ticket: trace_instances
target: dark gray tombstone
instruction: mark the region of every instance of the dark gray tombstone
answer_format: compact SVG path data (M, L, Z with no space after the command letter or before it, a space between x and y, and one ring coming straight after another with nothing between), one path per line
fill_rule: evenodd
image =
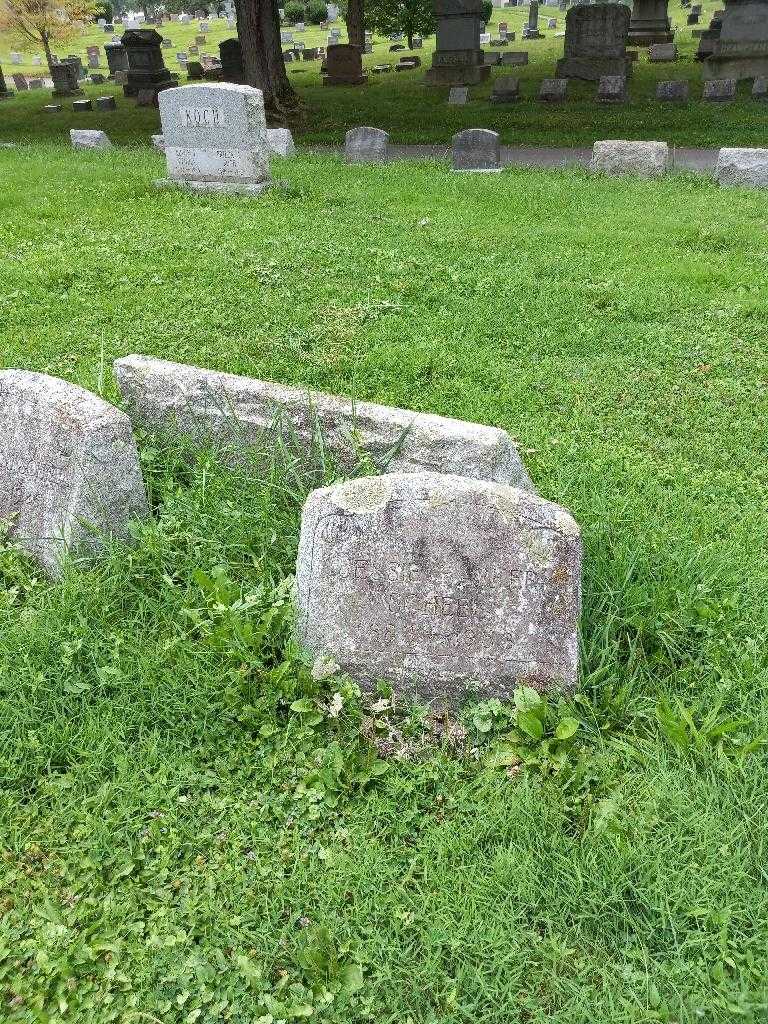
M145 93L151 90L157 95L159 91L176 85L178 80L164 65L161 46L162 36L153 29L136 29L125 32L121 40L126 52L128 61L128 75L123 90L125 96L139 98L139 93Z
M376 128L364 126L349 130L346 134L344 154L346 163L382 163L386 161L388 153L389 136L387 132Z
M243 84L244 73L241 44L239 38L229 38L219 43L219 50L222 73L222 81L238 84Z
M63 97L82 94L82 90L79 87L76 66L68 61L63 61L52 66L51 71L51 75L54 87L52 95L55 97Z
M656 90L656 99L663 102L687 102L689 98L689 85L688 81L667 81L658 83Z
M490 99L492 103L496 103L501 104L514 102L520 99L519 79L512 76L503 75L494 80L493 88Z
M96 110L104 111L115 110L116 108L116 102L114 96L104 96L95 98Z
M734 100L736 96L736 79L714 79L704 82L702 99L709 102L726 102Z
M768 3L762 0L728 0L721 18L721 27L718 38L714 42L713 49L704 66L704 76L709 79L736 80L751 79L768 75ZM696 13L696 5L691 10Z
M653 44L671 43L674 39L668 12L668 0L634 0L629 29L628 42L629 46L649 46Z
M627 91L627 79L623 76L602 76L599 81L596 97L599 102L610 103L621 103L626 102L628 98Z
M567 12L564 56L557 64L557 77L562 78L575 78L598 82L603 75L622 75L629 78L632 63L626 52L627 37L630 21L630 10L623 3L601 3L592 5L581 5L573 7Z
M568 79L562 78L556 79L544 79L541 84L538 95L539 100L545 102L561 102L565 100L567 96Z
M454 171L494 172L501 170L500 157L500 138L498 133L485 129L471 128L458 133L452 138L452 163Z
M93 109L92 103L90 99L84 99L82 100L74 100L72 107L74 112L79 112L92 111Z
M439 86L468 85L478 84L490 76L490 68L485 66L480 41L483 7L482 0L435 0L435 13L437 17L436 44L432 59L432 66L426 74L427 84Z
M125 49L121 43L111 43L104 46L109 72L109 77L113 77L117 71L128 71L128 61Z

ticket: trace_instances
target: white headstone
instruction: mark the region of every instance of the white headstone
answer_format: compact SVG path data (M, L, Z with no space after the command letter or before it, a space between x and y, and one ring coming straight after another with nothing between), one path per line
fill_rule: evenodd
M0 520L10 528L10 537L49 570L55 572L67 550L96 554L108 536L128 539L128 521L147 515L147 504L131 422L125 414L94 395L70 383L42 374L19 370L0 370L0 514Z
M594 142L590 169L592 173L600 173L612 176L621 175L634 175L642 177L653 177L663 175L669 168L669 148L666 142L611 140Z
M715 176L716 180L720 186L736 186L758 188L768 188L768 149L762 148L720 148L718 155Z
M295 155L295 145L290 129L284 128L267 128L267 139L270 150L274 155L282 157L287 157Z
M104 131L98 130L76 129L70 129L70 135L71 145L73 149L81 150L92 149L107 149L111 147L111 143Z
M415 473L362 478L313 491L303 508L296 577L299 640L314 657L330 658L368 690L384 679L399 693L439 706L457 706L469 690L487 698L509 699L517 687L570 689L576 684L581 583L581 542L579 528L567 511L531 493L489 482L431 473Z
M115 372L121 393L136 421L153 429L171 424L183 434L204 441L215 439L229 449L263 445L265 433L278 424L287 426L289 435L308 447L316 441L319 429L324 443L344 471L352 471L363 453L379 471L410 472L428 470L496 481L530 490L534 489L510 434L497 428L429 414L372 404L138 355L131 355L115 361Z
M169 178L157 183L159 187L177 186L194 191L229 192L257 195L271 184L269 169L269 151L262 92L249 86L222 83L193 85L163 90L158 97Z

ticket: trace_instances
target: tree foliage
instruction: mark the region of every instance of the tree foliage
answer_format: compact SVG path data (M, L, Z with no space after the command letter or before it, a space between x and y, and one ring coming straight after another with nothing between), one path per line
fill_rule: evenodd
M429 36L436 31L436 20L431 0L366 0L365 9L365 24L381 35L387 35L403 32L411 46L414 35Z
M80 36L89 22L99 15L101 4L92 0L0 0L0 33L5 34L25 49L29 44L42 45L50 68L52 63L50 43L65 43Z

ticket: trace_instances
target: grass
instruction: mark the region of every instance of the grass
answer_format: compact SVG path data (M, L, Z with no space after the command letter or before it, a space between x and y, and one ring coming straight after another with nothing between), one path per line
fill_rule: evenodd
M346 129L366 123L388 130L394 142L448 144L452 133L467 127L487 127L499 132L504 143L549 146L590 146L598 138L659 139L681 147L762 146L766 145L764 106L750 98L751 82L742 83L734 103L714 104L701 101L701 65L693 60L698 43L685 23L685 9L670 9L682 57L674 64L650 64L644 49L633 69L628 105L596 104L594 83L571 83L569 100L563 104L542 104L536 99L541 81L555 74L556 61L562 54L563 40L544 27L545 40L522 42L521 31L528 9L512 8L492 14L491 33L502 19L518 36L508 49L529 51L530 64L522 68L494 68L491 80L472 90L469 104L463 107L447 107L447 89L424 88L424 73L430 62L435 39L428 39L420 52L424 66L418 70L370 77L365 88L321 88L320 63L288 64L289 74L303 102L303 117L294 127L297 141L303 145L340 144ZM51 100L48 90L21 94L0 106L0 141L63 141L70 127L104 128L117 143L148 143L150 135L160 130L157 110L136 108L133 100L123 100L121 91L109 85L85 87L88 96L111 94L118 96L118 111L73 115L69 102L60 116L43 113L42 107ZM489 103L493 78L510 73L521 77L521 102L503 106ZM691 81L691 100L683 105L655 101L656 83L673 78ZM198 26L173 24L162 29L175 45L164 53L169 69L178 72L174 54L192 42ZM389 54L389 41L377 37L373 53L365 58L366 65L395 62L401 54ZM106 36L95 27L67 52L85 53L86 44L103 46ZM208 49L215 53L219 42L233 34L220 19L208 35ZM307 47L324 44L327 33L310 26L302 37ZM551 15L558 19L558 31L564 30L563 13L553 7L540 8L540 26ZM7 74L13 69L7 58L12 46L0 38L0 57ZM699 28L705 28L718 3L706 0ZM36 74L29 52L20 70Z
M678 174L657 182L592 179L578 170L459 177L432 163L345 168L330 158L303 156L278 168L290 189L253 201L154 193L162 159L148 150L74 154L58 146L0 151L0 361L64 377L116 397L107 366L118 354L141 352L502 426L516 436L541 494L568 506L584 529L586 574L581 687L576 702L550 711L581 723L557 770L551 747L536 744L509 772L488 761L511 724L500 708L470 713L466 749L439 745L382 770L360 732L375 733L343 680L313 681L291 645L287 591L306 476L280 461L262 477L223 471L204 454L191 465L165 439L140 439L155 514L131 551L56 583L44 582L10 550L0 555L0 846L0 1018L14 1023L278 1021L312 1013L317 1020L352 1022L760 1022L767 1013L766 747L746 748L768 734L766 703L766 217L763 197ZM335 690L346 700L338 719L328 712ZM732 741L717 734L722 723L735 723ZM396 724L418 737L419 719Z

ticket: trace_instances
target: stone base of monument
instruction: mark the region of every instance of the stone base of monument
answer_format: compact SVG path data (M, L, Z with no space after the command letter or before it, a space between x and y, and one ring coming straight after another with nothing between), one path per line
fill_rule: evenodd
M573 78L591 81L598 81L605 76L623 76L628 78L631 74L632 62L628 57L565 57L557 61L556 72L558 78Z
M715 52L702 63L702 74L705 81L721 79L733 79L737 81L745 79L752 79L768 75L768 55L746 57L719 55Z
M484 82L490 77L491 66L478 65L461 65L432 67L425 73L426 85L435 86L476 85Z
M270 189L283 184L272 180L260 182L232 182L185 180L166 178L155 180L153 184L158 189L165 190L169 189L180 190L200 194L209 194L257 196Z
M646 47L657 44L673 43L674 39L674 33L670 31L662 25L656 28L649 26L644 26L635 31L630 31L627 41L628 46Z

